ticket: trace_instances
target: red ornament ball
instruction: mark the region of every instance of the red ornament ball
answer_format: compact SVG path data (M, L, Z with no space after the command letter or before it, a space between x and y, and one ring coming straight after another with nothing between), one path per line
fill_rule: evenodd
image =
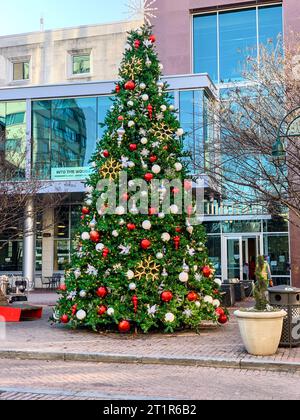
M98 315L101 316L105 314L106 314L107 310L107 307L103 305L99 307L98 311Z
M100 240L100 236L99 232L95 231L91 231L90 234L90 240L95 243L98 243Z
M158 159L157 156L153 156L155 155L151 156L149 160L150 160L151 163L155 163Z
M131 152L132 151L133 152L137 150L137 144L130 144L129 148Z
M224 314L225 315L220 316L218 320L218 321L221 325L225 325L228 321L228 317Z
M192 190L192 182L187 180L184 182L184 188L187 192L188 191Z
M149 240L145 239L141 241L141 248L145 250L149 249L150 248L152 244Z
M191 302L196 302L199 298L198 294L195 292L190 292L187 297L187 299Z
M67 315L63 315L60 320L62 322L60 323L67 324L69 323L69 317Z
M182 228L180 227L176 227L175 229L176 233L181 233L182 232Z
M110 155L109 151L105 150L103 153L103 156L106 158L108 158Z
M120 85L117 85L115 91L116 89L116 93L118 93L122 90L121 89Z
M202 271L204 277L209 278L211 276L212 272L211 268L209 266L205 266L202 270Z
M151 182L154 178L154 175L152 173L149 173L145 174L144 178L147 182Z
M164 152L165 151L168 151L169 147L167 145L163 147Z
M134 46L137 50L140 46L141 44L141 41L139 40L135 40L134 42Z
M225 314L224 310L220 307L218 308L217 308L215 312L218 317L224 316Z
M172 292L168 291L166 291L162 293L161 297L162 301L168 303L173 299L173 295Z
M120 333L128 333L130 331L131 327L131 325L129 321L121 321L119 324L118 328Z
M153 216L157 214L157 209L155 208L150 208L149 211L149 216Z
M132 81L128 81L125 85L125 89L128 90L134 90L136 86L135 82L131 80Z
M106 297L108 293L107 288L102 286L103 287L100 287L97 291L97 296L101 298L105 298Z
M84 215L88 215L90 212L89 208L85 207L83 207L82 210L82 214Z
M157 42L156 41L156 36L152 34L152 35L149 36L149 40L153 43Z
M102 254L103 257L106 258L107 258L110 252L110 251L108 248L104 248Z
M77 312L77 308L78 308L77 304L73 306L72 309L72 315L74 316Z
M136 225L132 223L128 223L130 224L127 224L127 228L129 231L133 231L136 230Z
M124 122L124 117L123 116L119 116L118 119L118 121L122 122L123 120Z

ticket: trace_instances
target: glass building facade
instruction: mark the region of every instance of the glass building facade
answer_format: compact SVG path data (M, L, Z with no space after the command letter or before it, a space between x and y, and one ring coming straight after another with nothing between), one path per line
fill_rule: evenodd
M236 10L222 11L214 13L195 15L193 19L193 34L194 46L193 50L194 62L194 73L208 73L215 83L228 83L242 80L242 75L245 63L249 57L259 58L259 46L262 44L273 48L277 45L279 38L283 33L283 28L282 5L278 5L260 6Z
M99 124L104 122L105 116L107 111L111 105L110 97L105 96L101 97L89 97L35 101L32 104L33 164L33 171L36 177L43 180L61 181L62 180L81 180L85 179L89 172L89 161L96 148L97 139L101 137L102 131Z

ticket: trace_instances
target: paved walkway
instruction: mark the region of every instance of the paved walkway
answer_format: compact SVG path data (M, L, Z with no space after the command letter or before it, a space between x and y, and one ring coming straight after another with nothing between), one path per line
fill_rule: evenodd
M39 321L13 324L7 324L6 340L0 340L0 358L14 358L54 360L109 362L145 363L185 365L212 366L243 368L266 368L280 370L291 370L300 369L300 348L288 349L279 349L278 354L272 357L256 357L248 355L245 351L241 342L237 323L233 316L230 323L224 327L216 327L203 329L200 335L189 332L168 335L152 334L154 335L123 336L115 334L102 334L79 330L74 331L64 326L50 326L48 320L51 313L50 305L55 304L56 294L31 294L31 302L45 305L43 319Z
M161 399L200 400L277 400L300 399L300 373L253 371L242 371L235 369L218 369L189 366L126 365L122 364L84 363L54 361L50 362L31 360L0 360L0 400L86 400L90 399L103 400L110 400L109 405L114 400L156 400L157 405ZM198 417L203 413L198 411Z

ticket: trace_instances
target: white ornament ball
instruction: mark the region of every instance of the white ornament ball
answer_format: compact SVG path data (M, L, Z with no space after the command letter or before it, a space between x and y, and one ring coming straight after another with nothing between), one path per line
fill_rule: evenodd
M151 222L147 220L145 221L144 221L142 225L143 229L148 230L150 230L152 226Z
M158 214L158 216L160 219L164 219L165 217L165 213L161 212Z
M162 105L161 108L160 108L162 112L168 111L167 110L167 106L166 105Z
M214 299L210 296L205 296L204 301L204 302L209 304L213 304Z
M83 232L81 236L82 240L85 240L83 241L88 240L90 239L90 233L88 232Z
M137 33L139 36L143 35L143 32L141 28L139 28L137 29Z
M159 69L162 70L164 69L164 67L162 63L159 63Z
M92 162L91 165L93 168L96 168L97 164L96 166L96 162Z
M213 306L216 308L219 308L221 305L220 301L217 299L216 298L213 302Z
M221 280L216 278L214 281L216 285L217 284L220 288L222 284L222 281Z
M81 290L79 294L80 298L86 298L87 294L88 293L84 290L82 290L82 292Z
M192 226L191 226L187 227L187 229L188 233L192 235L194 230L194 227Z
M147 89L146 88L146 84L145 83L141 83L140 85L140 89L143 90Z
M131 120L131 121L128 122L128 127L131 128L134 126L135 126L135 122Z
M148 143L148 139L144 137L141 139L141 143L144 145L146 145Z
M171 323L175 321L175 315L172 313L167 313L165 316L165 321L169 323Z
M163 253L157 253L156 256L156 258L160 260L164 258L164 257Z
M87 186L86 189L86 193L88 194L92 194L94 190L95 189L91 186Z
M85 202L87 206L91 206L92 204L92 200L90 199L86 200Z
M148 58L148 61L147 59L145 63L148 68L151 67L152 63Z
M180 137L184 135L184 130L181 128L180 128L176 131L176 135L179 137Z
M142 96L142 100L145 102L149 100L149 96L147 94L143 94Z
M176 111L174 110L176 109L174 105L170 105L169 108L170 111L172 112Z
M197 308L200 308L201 307L201 303L198 301L196 301L195 304Z
M83 310L81 310L77 312L76 316L79 321L83 321L86 317L87 315L85 311Z
M116 208L116 214L120 216L124 215L125 213L125 208L122 206L120 206Z
M113 316L115 312L116 311L112 308L108 308L107 313L108 316Z
M127 273L127 277L130 281L131 280L135 277L135 273L131 270L130 269Z
M116 238L120 235L119 234L118 231L114 230L112 233L112 236Z
M127 105L130 107L133 107L134 106L134 102L132 101L128 101Z
M152 172L155 174L159 174L161 171L161 167L158 165L154 165L152 168Z
M102 252L105 247L104 244L100 243L96 245L96 251L98 252Z
M183 169L183 165L179 162L177 162L174 166L176 171L179 172Z
M135 163L131 161L128 162L128 167L130 168L134 168L135 167Z
M133 291L136 290L137 287L135 283L131 283L130 285L129 283L129 290Z
M170 208L171 215L172 214L176 214L174 215L178 214L179 210L178 206L176 205L172 205Z
M169 242L171 239L171 237L169 233L163 233L161 237L162 241L165 242Z
M189 277L188 273L184 272L182 272L179 276L179 278L180 282L185 283L187 283L189 279Z
M121 219L119 222L120 227L121 226L125 225L125 223L126 223L124 219Z

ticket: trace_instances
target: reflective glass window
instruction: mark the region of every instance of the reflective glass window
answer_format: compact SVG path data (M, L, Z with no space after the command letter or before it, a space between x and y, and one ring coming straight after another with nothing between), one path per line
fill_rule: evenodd
M194 18L194 73L209 73L210 77L215 81L218 81L218 61L217 38L217 14L211 14L207 15L199 15Z
M249 56L253 57L257 57L257 39L256 16L256 9L247 9L239 11L219 13L220 42L220 82L227 82L241 79L244 68L245 59Z
M277 6L261 7L258 10L259 34L259 44L270 45L273 49L277 44L278 40L282 34L283 29L282 6L280 5L275 5Z
M72 56L73 66L73 74L76 75L81 74L85 74L90 73L91 69L90 56L90 54L85 54L81 55L76 55Z
M26 147L26 101L21 101L19 102L1 102L0 105L0 180L17 179L23 179L25 175Z
M271 269L272 275L276 276L285 275L291 275L289 270L290 266L289 255L289 238L287 234L283 235L264 235L265 251L267 253L268 259Z
M13 80L15 81L28 80L29 78L29 62L27 61L25 62L23 62L13 63Z

